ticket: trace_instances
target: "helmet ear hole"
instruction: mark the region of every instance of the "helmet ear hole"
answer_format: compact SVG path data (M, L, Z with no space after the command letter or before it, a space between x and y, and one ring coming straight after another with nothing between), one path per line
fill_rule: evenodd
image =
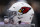
M18 21L19 24L21 24L21 21Z

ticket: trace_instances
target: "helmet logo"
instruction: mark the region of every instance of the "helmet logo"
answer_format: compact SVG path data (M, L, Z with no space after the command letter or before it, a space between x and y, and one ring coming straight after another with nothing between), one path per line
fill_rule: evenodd
M22 7L18 12L25 14L26 13L32 8L28 7Z

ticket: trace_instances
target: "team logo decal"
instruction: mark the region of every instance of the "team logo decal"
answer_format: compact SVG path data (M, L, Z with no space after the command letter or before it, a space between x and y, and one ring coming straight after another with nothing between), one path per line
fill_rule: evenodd
M32 8L28 7L22 7L18 12L25 14L26 13Z

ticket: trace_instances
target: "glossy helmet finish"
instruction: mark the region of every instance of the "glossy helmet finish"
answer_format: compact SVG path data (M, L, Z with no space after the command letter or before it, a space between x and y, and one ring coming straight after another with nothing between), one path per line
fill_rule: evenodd
M11 11L16 11L17 13L17 15L13 18L16 23L18 23L18 21L27 22L31 22L31 20L30 20L33 16L34 12L33 9L28 3L24 2L17 2L13 4L9 9Z

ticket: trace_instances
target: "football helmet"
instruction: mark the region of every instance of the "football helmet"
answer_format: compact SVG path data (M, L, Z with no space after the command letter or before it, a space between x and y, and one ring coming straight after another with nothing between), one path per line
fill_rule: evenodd
M30 23L34 13L33 9L28 3L24 2L17 2L13 4L9 9L11 11L15 11L13 13L14 15L17 14L15 17L13 17L14 22L17 23L19 22L17 21L21 21L27 23L25 22L29 22ZM16 13L15 14L15 12L16 12Z

